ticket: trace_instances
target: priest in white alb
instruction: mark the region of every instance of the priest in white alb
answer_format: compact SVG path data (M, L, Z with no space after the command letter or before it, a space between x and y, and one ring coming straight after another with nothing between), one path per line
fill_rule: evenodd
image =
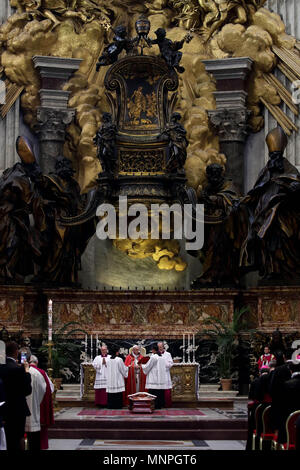
M107 406L107 364L110 359L110 355L108 355L108 350L106 345L101 346L101 355L96 356L92 364L96 371L95 384L94 382L95 396L95 403L97 406L102 408Z
M168 382L165 362L160 352L157 343L152 348L152 354L149 361L145 364L142 364L143 371L146 375L146 388L149 393L156 396L155 405L155 409L162 409L165 405L164 393L168 386Z
M172 386L171 375L170 370L173 365L173 360L171 354L167 351L165 350L164 343L162 342L158 342L158 347L163 359L164 359L166 368L167 380L167 387L165 390L164 394L165 402L165 407L169 409L172 405L172 396L171 394L172 390Z

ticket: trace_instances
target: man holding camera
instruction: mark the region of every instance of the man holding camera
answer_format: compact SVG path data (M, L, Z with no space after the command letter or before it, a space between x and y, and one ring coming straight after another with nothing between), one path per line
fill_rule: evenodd
M22 365L18 364L18 358L19 348L16 342L11 342L6 344L6 364L0 365L0 377L3 382L6 401L3 407L3 418L7 444L7 450L24 450L24 437L26 416L31 415L26 401L26 396L30 395L32 391L31 382L31 376L29 372L29 365L26 361Z

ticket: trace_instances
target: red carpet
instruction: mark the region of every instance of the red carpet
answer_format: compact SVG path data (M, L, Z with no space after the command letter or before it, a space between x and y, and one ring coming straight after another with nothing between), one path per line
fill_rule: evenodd
M126 409L117 410L101 409L96 409L86 408L78 413L78 416L108 416L106 417L113 416L143 416L141 415L148 416L205 416L205 413L199 410L195 409L171 409L155 410L152 414L148 413L132 413Z

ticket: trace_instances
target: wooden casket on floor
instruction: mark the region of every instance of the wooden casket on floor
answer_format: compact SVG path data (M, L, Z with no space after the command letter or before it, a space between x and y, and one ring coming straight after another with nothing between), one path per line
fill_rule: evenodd
M137 393L130 395L128 395L129 401L129 410L134 413L153 413L155 406L155 402L156 396L153 395L146 392L137 392Z

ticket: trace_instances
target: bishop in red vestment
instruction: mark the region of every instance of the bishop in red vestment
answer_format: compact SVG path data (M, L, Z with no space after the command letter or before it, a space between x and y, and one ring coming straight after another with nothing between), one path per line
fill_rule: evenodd
M128 406L129 402L128 395L130 395L139 392L144 392L145 390L146 376L143 372L140 364L138 362L142 360L143 356L140 352L140 346L134 345L130 354L128 354L125 360L125 365L128 366L128 377L126 380L126 387L124 399L124 404Z

